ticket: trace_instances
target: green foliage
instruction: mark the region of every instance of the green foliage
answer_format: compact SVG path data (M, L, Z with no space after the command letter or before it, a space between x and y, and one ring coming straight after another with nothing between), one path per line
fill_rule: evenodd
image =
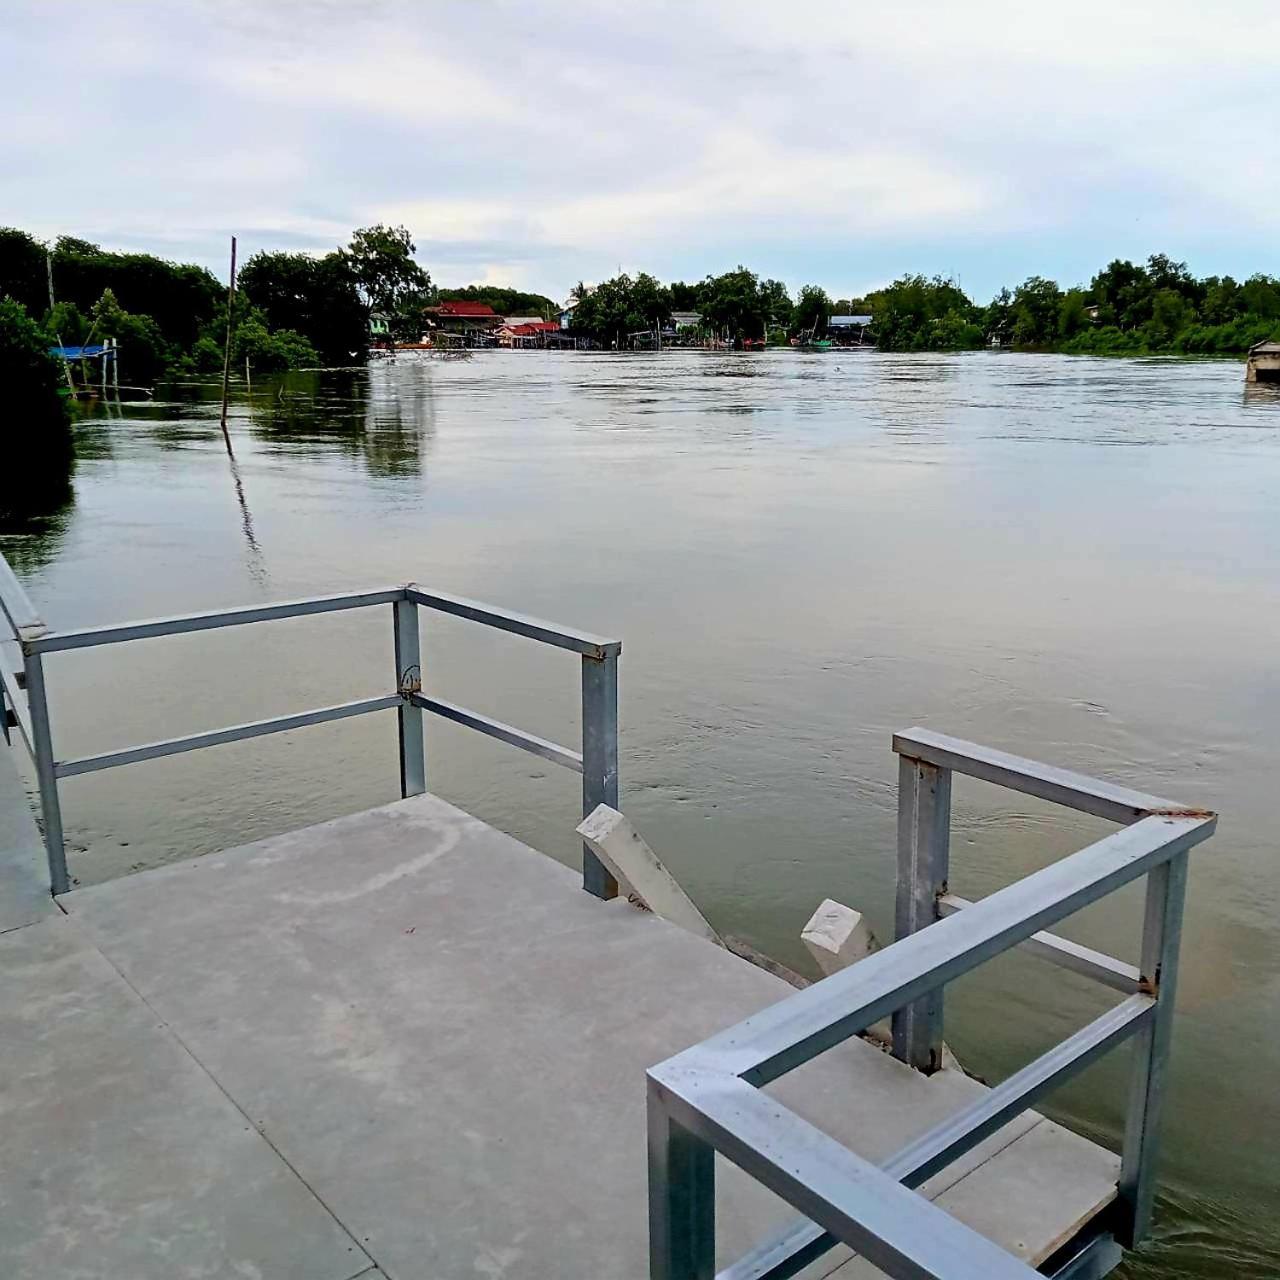
M740 265L736 270L717 276L708 276L701 286L701 313L706 326L735 340L766 338L770 324L790 324L792 307L785 287L779 281L769 280L761 282L755 273Z
M791 314L789 328L794 334L803 331L825 330L833 313L833 303L826 291L817 285L805 285L800 290Z
M32 315L42 315L47 305L46 249L44 245L26 232L14 228L2 227L0 231L0 298L9 297L19 303Z
M205 268L168 262L152 255L111 253L82 240L63 236L54 247L52 267L57 301L71 302L86 312L109 289L127 313L151 317L164 342L185 349L194 341L202 325L218 311L226 290Z
M631 335L659 327L669 319L672 309L670 291L662 286L653 276L642 272L633 279L625 273L604 282L581 298L573 314L573 329L606 345L626 346Z
M1087 328L1091 322L1087 308L1083 289L1076 288L1067 291L1062 297L1058 311L1056 331L1058 338L1065 340L1075 336Z
M157 323L151 316L131 314L122 307L112 290L107 288L90 310L90 333L84 340L100 341L105 337L115 337L119 347L119 381L124 384L151 386L163 375L178 353L164 338Z
M701 311L703 293L705 282L688 283L684 282L674 282L669 285L672 301L672 310L677 311Z
M240 368L248 357L251 368L268 373L315 366L320 363L320 357L315 349L305 337L291 329L278 329L271 331L262 312L256 308L250 308L235 327L232 338L232 359L236 368Z
M488 305L498 314L504 316L538 316L545 320L553 319L560 310L559 304L546 296L504 287L481 285L472 285L460 288L440 288L436 295L437 301L472 301Z
M422 309L432 301L431 277L414 259L416 248L407 229L378 224L354 231L350 244L341 252L369 314L379 313L385 316L395 337L417 336L422 326Z
M32 319L24 306L12 299L0 299L0 381L5 389L7 408L0 437L8 471L23 482L0 486L0 529L15 524L69 501L73 457L67 403L60 394L62 375L59 363L47 353L52 343L49 333Z
M305 254L260 252L252 256L238 274L238 287L261 312L268 329L296 331L313 349L311 363L346 364L365 353L367 345L366 312L346 257L336 251L318 259Z
M982 345L983 332L981 325L983 314L954 283L939 277L927 278L922 275L906 275L886 288L869 295L866 304L873 317L873 330L881 349L895 351L956 350L976 348Z
M1056 282L1035 275L1016 288L1011 300L1009 317L1014 344L1025 346L1042 346L1055 340L1058 335L1058 322L1063 300L1063 295Z

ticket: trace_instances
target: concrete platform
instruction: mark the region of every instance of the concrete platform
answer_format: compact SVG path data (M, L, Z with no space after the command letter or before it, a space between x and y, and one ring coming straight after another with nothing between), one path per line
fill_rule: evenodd
M0 934L53 915L57 910L50 895L47 868L43 845L25 790L14 763L14 750L8 749L0 739Z
M451 1277L637 1280L647 1274L644 1068L789 993L781 980L624 902L602 903L582 892L577 874L428 795L266 841L74 892L61 902L68 913L0 935L0 1135L7 1165L0 1195L0 1275L13 1280L83 1277L353 1280ZM1113 1196L1119 1161L1109 1153L1029 1113L927 1184L924 1192L1031 1263L1042 1259ZM871 1159L885 1156L983 1090L956 1071L923 1078L862 1041L844 1045L773 1086L788 1105ZM724 1164L717 1207L725 1263L794 1213ZM873 1275L861 1262L833 1252L804 1275Z

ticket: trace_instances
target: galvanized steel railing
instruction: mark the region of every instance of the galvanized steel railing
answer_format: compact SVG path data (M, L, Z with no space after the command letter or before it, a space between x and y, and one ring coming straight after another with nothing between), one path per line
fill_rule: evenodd
M842 1241L889 1275L904 1280L1029 1280L1038 1273L912 1190L1116 1045L1136 1037L1120 1177L1113 1212L1090 1226L1049 1268L1061 1280L1096 1280L1147 1232L1151 1217L1160 1108L1171 1028L1188 851L1213 833L1216 815L915 728L893 738L900 757L897 942L649 1071L650 1240L652 1280L707 1280L715 1274L714 1153L718 1151L798 1209L805 1217L717 1275L719 1280L784 1280ZM941 1061L943 993L946 983L1016 945L1125 993L1126 1000L876 1167L760 1092L765 1085L893 1013L894 1055L927 1072ZM951 776L956 771L1125 824L1120 831L973 904L947 892ZM1148 877L1140 963L1136 968L1042 930L1140 876Z
M165 756L393 708L398 715L401 792L406 797L426 791L423 713L438 715L582 774L584 817L601 804L618 806L617 674L620 642L409 584L396 587L66 632L51 632L40 619L7 562L0 555L0 608L6 628L0 635L0 714L6 741L15 727L35 763L52 892L59 895L69 889L58 783L61 779ZM75 759L58 759L54 751L43 663L46 654L137 640L388 604L393 608L396 691L383 695ZM582 655L582 750L574 751L477 712L423 694L418 607L455 616ZM583 888L604 899L616 895L617 883L591 851L583 845Z

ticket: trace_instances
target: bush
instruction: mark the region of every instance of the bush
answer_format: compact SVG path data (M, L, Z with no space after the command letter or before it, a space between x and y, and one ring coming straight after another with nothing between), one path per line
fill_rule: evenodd
M6 471L12 482L0 487L0 527L9 527L64 504L69 498L73 456L68 405L61 392L62 374L58 361L49 355L50 337L19 303L7 298L0 300L0 377L8 399L0 441L6 456Z

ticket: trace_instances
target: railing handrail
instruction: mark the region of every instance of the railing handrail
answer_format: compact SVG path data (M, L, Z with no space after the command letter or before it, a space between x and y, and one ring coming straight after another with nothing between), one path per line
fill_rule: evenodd
M23 656L22 689L0 660L0 711L8 741L7 704L36 765L53 893L69 889L58 789L59 779L394 708L398 715L402 796L416 795L426 790L422 717L436 715L498 739L583 775L583 816L602 804L618 804L617 723L617 662L622 642L408 582L395 586L65 631L49 631L39 619L6 561L0 555L0 599L6 619L24 621L14 632ZM43 662L47 654L388 604L393 607L396 677L393 693L61 761L54 753ZM419 606L580 654L582 662L582 751L575 751L483 714L422 694L417 611ZM600 897L613 897L618 887L594 853L583 845L584 888Z
M977 901L973 905L895 943L753 1015L685 1052L696 1055L699 1064L731 1073L757 1086L769 1083L923 995L944 986L1041 930L1098 900L1208 838L1216 827L1216 815L1188 817L1154 816L1108 836Z
M275 602L65 631L49 631L36 619L43 633L26 640L30 652L47 653L262 622L366 607L408 599L436 611L444 612L557 647L570 649L586 656L601 658L621 653L621 641L570 628L538 618L408 583L400 586Z
M49 629L37 613L27 594L4 556L0 553L0 612L7 622L14 639L20 642L32 640L45 633Z
M1087 1238L1057 1275L1101 1277L1119 1258L1116 1240L1130 1246L1143 1236L1150 1219L1160 1098L1172 1016L1188 851L1214 833L1216 815L915 728L894 736L894 749L904 754L899 805L900 900L931 896L932 920L912 921L896 942L649 1070L651 1273L655 1280L695 1280L712 1272L714 1260L714 1151L721 1153L805 1214L720 1273L716 1280L783 1280L843 1241L890 1275L958 1280L1030 1280L1039 1273L908 1189L919 1185L1117 1045L1137 1036L1115 1224ZM911 1061L917 1036L900 1036L898 1021L913 1008L923 1009L926 1041L941 1033L941 1002L931 1003L947 982L1029 939L1047 957L1121 988L1129 967L1040 930L1145 875L1148 885L1138 988L1113 1008L875 1167L761 1092L760 1088L895 1012L895 1055ZM1129 824L1119 831L976 902L953 901L953 912L940 919L939 900L945 893L951 768L1012 787Z

